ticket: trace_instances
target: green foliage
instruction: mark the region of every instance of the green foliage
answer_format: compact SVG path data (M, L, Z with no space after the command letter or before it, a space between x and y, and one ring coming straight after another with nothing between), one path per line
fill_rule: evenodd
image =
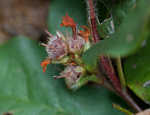
M86 13L86 9L85 5L86 5L84 1L80 0L51 0L50 10L49 14L48 23L48 27L49 31L53 34L55 34L56 30L58 30L62 32L65 32L69 30L69 29L64 28L66 27L62 27L60 26L62 19L62 17L66 15L66 13L71 17L72 17L77 24L81 25L85 25L87 23L86 20L87 20Z
M127 81L128 86L134 91L136 95L145 101L145 102L150 103L150 60L149 62L150 56L150 52L149 54L150 48L150 39L148 39L148 40L143 42L143 46L142 47L136 54L129 57L125 60L124 65L125 74ZM150 36L148 37L150 38Z
M124 21L121 25L119 30L110 38L103 40L99 42L94 45L83 55L83 59L85 63L89 66L89 64L92 68L93 64L95 66L97 62L98 56L103 55L108 55L112 57L125 56L126 56L134 52L139 47L141 43L146 37L149 33L149 26L148 28L149 18L150 14L149 1L145 2L146 1L140 1L136 8L129 14L128 13L128 17L124 19Z
M121 25L124 21L124 20L130 11L132 11L136 6L137 1L135 0L127 0L121 1L123 0L119 0L115 3L114 1L114 3L110 3L109 6L109 8L112 7L112 11L111 9L113 19L115 24L115 28L117 31L120 27L120 23Z
M112 35L115 31L114 24L114 20L113 22L112 16L111 18L105 19L102 23L98 25L98 31L102 38L107 38Z
M99 8L98 9L100 8L100 10L98 10L98 15L100 19L99 18L100 22L102 18L103 19L102 21L107 18L111 16L113 17L113 20L115 24L115 28L118 29L119 29L120 24L122 23L124 19L127 15L129 11L133 9L136 5L136 0L96 0L99 1L97 5L95 5Z
M30 40L24 37L19 37L13 39L6 44L0 47L0 78L0 114L6 112L10 112L14 115L60 115L111 115L120 115L124 114L112 108L112 102L120 101L117 97L103 88L99 88L94 86L87 86L81 89L76 92L69 91L66 87L64 81L60 80L55 80L52 76L58 74L58 68L51 64L48 69L48 74L44 75L40 66L41 57L45 57L44 50L39 47L38 43Z

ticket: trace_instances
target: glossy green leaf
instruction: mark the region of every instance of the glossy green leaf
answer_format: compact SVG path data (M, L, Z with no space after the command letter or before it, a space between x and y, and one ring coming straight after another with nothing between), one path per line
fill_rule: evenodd
M113 19L114 21L116 31L117 30L120 28L120 23L121 25L128 14L128 12L132 11L136 6L137 1L135 0L123 0L125 1L120 0L116 3L114 2L111 4L110 2L109 7L113 7L112 8L111 10Z
M62 19L62 17L66 15L66 13L72 18L73 18L76 23L80 25L85 25L87 20L86 10L86 6L85 1L79 0L51 0L49 11L50 11L49 13L48 24L48 28L51 33L55 34L56 30L58 30L62 32L66 32L66 31L70 30L70 29L63 27L60 26Z
M101 8L101 11L98 10L98 17L101 23L100 24L98 24L98 30L100 35L102 38L106 38L111 35L115 32L115 30L118 30L120 26L120 24L123 22L124 18L126 18L127 15L129 11L133 10L136 5L136 0L124 0L123 2L122 0L118 0L116 3L115 1L105 0L102 1L102 0L99 0L99 2L97 3L98 5L96 6L98 8L100 7ZM107 14L107 17L101 14L101 11L103 11L103 13L105 13L105 15ZM103 8L102 6L105 6L105 8ZM101 17L99 17L99 14ZM104 12L103 10L105 10ZM102 9L103 8L103 10ZM106 11L108 11L106 12ZM101 8L102 7L102 8ZM102 17L103 17L103 18ZM101 19L102 18L102 19ZM103 19L103 20L102 20ZM101 20L102 20L102 21Z
M115 31L114 24L112 17L111 17L107 19L106 19L100 24L98 26L98 31L102 38L107 38L112 35Z
M111 16L112 16L115 24L115 28L118 29L119 25L123 22L123 20L127 15L129 11L133 9L136 5L136 2L138 1L134 0L116 0L118 1L110 0L96 0L98 1L96 6L98 9L98 14L100 22L102 21L100 20L104 21L102 20L109 18Z
M84 63L91 66L91 67L97 63L98 56L103 55L108 55L112 57L125 56L126 56L134 52L139 47L141 43L146 37L149 33L149 29L150 30L148 26L150 14L150 10L149 5L150 1L139 1L139 5L138 3L137 6L132 12L128 14L128 16L124 21L121 26L119 30L110 38L103 40L100 41L91 47L88 51L84 53L83 58L82 56Z
M52 77L60 72L58 67L54 65L49 65L47 74L44 75L40 66L40 62L45 58L45 50L36 42L30 40L24 37L18 37L20 38L15 38L10 41L6 44L0 47L0 65L1 63L0 70L0 115L1 115L5 112L13 113L13 115L122 115L124 114L112 108L112 102L116 103L120 102L120 99L108 91L103 88L92 86L87 86L82 88L75 92L70 91L72 90L67 89L64 80L60 79L56 80Z
M150 52L149 54L150 49L150 35L146 42L145 40L144 43L143 41L142 47L136 54L127 58L124 62L124 66L125 74L127 81L127 83L131 90L135 92L135 94L146 102L150 104L150 60L149 62L150 58Z

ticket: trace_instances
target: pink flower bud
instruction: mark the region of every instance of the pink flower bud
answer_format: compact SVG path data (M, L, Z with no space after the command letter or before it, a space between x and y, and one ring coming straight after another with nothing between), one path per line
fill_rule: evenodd
M71 53L81 53L83 50L84 44L85 46L85 41L81 36L77 36L77 38L75 39L71 38L68 40L69 50Z
M79 78L84 75L84 68L83 68L80 66L78 66L68 65L65 69L60 75L61 76L57 76L54 78L65 78L66 79L66 83L69 88L76 83Z
M49 39L48 43L46 47L46 50L50 59L54 60L58 60L62 58L67 55L68 52L66 43L65 42L61 37L60 35L62 35L57 33L57 36L51 36Z

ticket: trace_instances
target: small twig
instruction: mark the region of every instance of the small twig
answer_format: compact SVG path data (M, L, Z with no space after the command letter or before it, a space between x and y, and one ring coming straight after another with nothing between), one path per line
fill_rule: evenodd
M104 72L105 72L107 76L110 80L113 86L118 93L121 93L122 91L121 87L120 82L117 77L116 75L113 67L111 61L108 57L102 56L100 57L100 61L102 64L101 65L104 70Z
M119 75L118 77L120 78L120 82L123 90L127 89L126 88L126 82L124 76L124 74L122 68L121 58L119 56L116 61L117 63L118 76Z
M136 112L141 112L142 110L135 102L127 92L128 91L123 91L119 94L117 95L119 95L127 102L129 106L133 108L135 111Z
M126 109L121 107L122 106L116 105L118 104L113 104L113 107L126 114L127 115L133 115L133 113Z

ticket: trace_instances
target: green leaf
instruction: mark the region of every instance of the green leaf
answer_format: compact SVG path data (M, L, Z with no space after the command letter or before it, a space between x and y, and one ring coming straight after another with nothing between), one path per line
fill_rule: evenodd
M88 83L89 82L97 83L98 84L102 84L103 83L102 78L98 78L97 76L93 75L87 75L80 77L75 84L71 86L71 89L75 91L76 90L77 90Z
M84 1L80 0L51 0L50 7L50 9L48 21L48 27L49 31L53 34L55 34L56 30L58 30L62 32L66 32L66 29L68 32L68 28L62 27L60 26L62 19L62 17L66 15L67 12L69 16L74 19L75 22L80 25L85 25L86 23L86 7L85 7L86 5Z
M112 102L120 102L120 99L108 91L103 88L92 86L87 86L82 88L76 92L71 92L73 91L67 89L65 85L64 80L60 79L54 80L53 75L59 74L58 67L53 65L49 65L48 70L48 74L44 74L40 65L41 60L45 57L45 50L39 46L36 42L30 40L24 37L17 37L19 38L14 38L6 44L0 47L0 65L1 63L0 70L0 113L1 115L5 112L10 112L14 115L72 115L122 115L124 114L112 108Z
M150 11L149 5L150 1L139 1L139 4L137 4L137 8L132 11L124 21L121 26L119 30L110 38L103 40L100 41L94 45L88 50L84 53L83 58L82 56L84 63L91 66L91 67L96 65L98 57L98 56L103 55L108 55L112 57L125 56L126 56L134 52L139 47L141 43L146 37L149 33L149 29L150 31L148 24L149 23Z
M111 5L109 7L113 6L112 7L112 11L111 9L112 13L112 15L114 22L116 31L117 30L119 29L119 26L122 22L123 24L123 22L126 17L128 13L129 12L135 8L136 6L137 1L135 0L127 0L121 1L123 0L119 0L117 1L119 2L115 3L116 2L108 4Z
M125 18L129 11L133 9L136 5L136 0L119 0L115 1L111 0L96 0L98 1L96 6L98 10L98 15L100 22L109 17L110 17L110 15L112 16L115 24L115 28L118 29L119 26L122 22L124 18Z
M111 17L107 19L106 19L100 24L98 26L98 31L102 38L107 38L112 35L115 31L114 24L112 17Z
M131 90L135 92L135 94L146 102L150 104L150 60L149 62L150 56L150 52L149 54L150 48L150 35L149 38L147 39L148 40L143 42L143 46L136 54L129 57L124 61L124 66L125 74L127 81L127 83Z

